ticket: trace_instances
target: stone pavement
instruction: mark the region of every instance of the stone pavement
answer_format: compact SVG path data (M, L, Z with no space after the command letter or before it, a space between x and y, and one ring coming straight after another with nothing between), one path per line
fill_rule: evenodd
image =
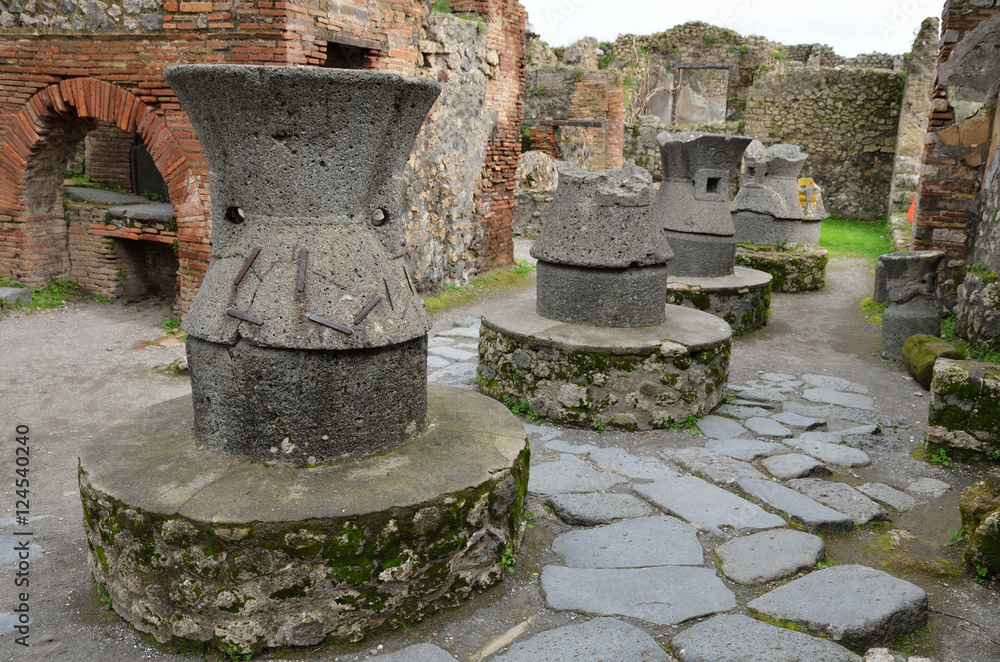
M546 565L540 576L546 607L586 614L594 620L549 630L514 644L490 660L679 660L683 662L737 660L861 660L860 651L892 642L895 635L921 629L927 622L927 595L922 589L879 569L858 565L824 566L825 546L817 531L848 531L942 496L950 485L926 476L897 487L875 482L852 488L835 477L871 462L865 450L878 446L882 430L868 387L829 375L762 373L742 384L730 384L728 402L698 421L700 445L659 451L658 457L633 455L623 448L572 443L573 431L525 423L533 451L529 495L573 528L554 539L552 549L563 562ZM479 321L468 319L430 338L428 381L468 389L474 388ZM422 644L389 657L397 661L450 659ZM679 626L666 651L641 627ZM883 648L871 648L865 660L895 659Z

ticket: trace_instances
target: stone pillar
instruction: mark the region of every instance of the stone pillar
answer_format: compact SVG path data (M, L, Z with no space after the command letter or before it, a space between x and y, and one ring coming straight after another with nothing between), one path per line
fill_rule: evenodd
M402 171L416 135L440 88L432 81L355 71L271 67L191 65L168 69L166 75L196 128L211 171L213 245L211 264L183 326L187 332L197 439L220 452L259 461L312 465L385 452L415 437L426 425L426 333L430 325L407 271L401 219Z
M558 164L559 181L552 212L531 250L531 255L537 259L537 313L543 317L572 323L618 327L653 326L665 322L664 298L667 286L667 262L673 255L664 232L655 226L651 209L652 177L646 170L633 165L626 168L590 173L569 162Z
M940 335L940 315L936 298L938 266L945 256L943 251L904 251L880 256L876 271L875 301L887 303L887 308L883 315L881 355L885 358L903 360L902 349L908 336L919 334Z
M800 201L798 180L807 156L796 145L778 144L765 149L762 143L755 139L745 151L740 190L730 206L736 233L736 241L741 243L786 245L800 241L801 225L805 215Z

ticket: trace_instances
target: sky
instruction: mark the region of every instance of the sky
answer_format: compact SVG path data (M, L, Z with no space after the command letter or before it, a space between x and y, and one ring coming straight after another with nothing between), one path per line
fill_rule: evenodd
M620 33L649 34L663 31L680 24L697 20L732 29L743 35L758 34L785 45L823 43L832 46L838 55L850 57L863 53L880 52L899 54L909 52L922 19L932 16L940 18L945 0L588 0L520 0L528 12L529 25L551 46L566 46L585 36L595 37L600 41L613 41Z

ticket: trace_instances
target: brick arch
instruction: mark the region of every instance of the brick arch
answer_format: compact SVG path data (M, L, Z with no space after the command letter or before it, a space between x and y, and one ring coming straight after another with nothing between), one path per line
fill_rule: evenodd
M10 120L7 133L0 140L0 263L10 261L2 271L21 278L28 285L42 284L48 278L67 275L50 240L52 219L63 212L54 206L62 183L65 162L57 163L66 142L79 139L100 120L140 137L167 185L178 228L179 293L176 304L185 310L197 291L208 259L208 194L203 159L198 144L182 146L165 119L193 136L189 121L182 111L165 111L142 101L138 96L114 84L96 78L72 78L51 85L34 94Z

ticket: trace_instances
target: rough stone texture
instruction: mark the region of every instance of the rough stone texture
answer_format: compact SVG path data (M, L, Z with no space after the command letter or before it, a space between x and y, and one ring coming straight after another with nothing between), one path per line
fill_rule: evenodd
M738 393L740 397L745 399L767 403L786 402L788 397L775 388L755 387L745 387L729 385L729 389Z
M761 462L761 466L773 476L783 481L794 478L812 477L830 475L831 471L826 465L812 457L795 453L786 453L765 458Z
M417 644L403 649L395 653L379 656L380 662L453 662L454 658L446 651L432 644Z
M740 436L746 433L746 429L738 423L728 418L712 415L708 415L703 417L697 421L698 428L702 433L711 438L718 439L732 439Z
M853 529L853 522L850 517L821 504L799 492L770 481L751 478L740 478L736 484L747 495L783 513L793 520L803 525L809 531L849 531Z
M767 512L758 506L727 491L694 476L687 476L634 486L637 492L647 497L664 510L717 536L723 536L722 527L733 529L739 533L753 532L787 526L782 518Z
M734 267L729 275L718 277L670 277L667 290L667 302L708 312L726 321L732 327L734 335L739 335L759 329L766 325L770 315L771 287L771 277L766 273L743 267ZM673 270L672 262L669 268Z
M657 137L663 168L663 180L655 198L654 207L658 226L665 230L675 255L670 265L670 271L678 277L718 277L732 274L735 256L735 230L729 210L729 184L732 170L751 141L748 137L717 134L683 133L671 134L664 132Z
M538 464L533 468L528 488L530 492L537 494L550 494L596 492L605 490L617 484L624 483L625 479L614 475L595 471L579 462L562 460Z
M910 510L916 505L916 501L906 493L881 483L866 483L855 488L860 492L875 501L885 506L893 508L898 511L903 512Z
M380 73L318 68L189 65L170 68L164 73L192 120L211 170L213 224L212 259L196 299L185 319L198 439L223 452L262 461L314 464L381 452L408 441L424 428L427 319L403 272L402 172L415 137L440 90L436 82ZM350 327L350 335L309 320L309 313ZM259 325L228 314L233 310L262 320ZM296 285L301 260L306 260L302 291ZM391 384L391 392L376 397L371 390ZM332 403L329 383L342 385ZM384 417L386 402L396 403Z
M747 96L745 131L765 144L793 143L809 154L804 169L823 189L825 207L836 217L874 220L885 216L892 172L904 72L855 66L778 67L759 76Z
M1000 306L1000 281L993 272L979 273L966 273L964 279L958 287L957 302L954 309L956 334L965 339L975 346L982 346L994 349L1000 348Z
M906 341L910 336L922 334L936 336L940 334L941 326L940 316L933 306L926 300L918 297L902 304L890 304L882 315L881 354L883 358L903 361L903 348Z
M1000 451L1000 366L972 361L959 361L942 358L935 362L930 398L926 441L933 446L944 446L962 452L988 453Z
M855 489L845 484L832 481L826 481L816 478L802 478L786 481L788 486L799 491L815 500L851 517L855 524L862 526L876 520L884 520L889 518L885 509L879 504L871 500Z
M966 562L976 573L977 577L995 576L1000 573L1000 476L991 476L985 480L978 482L964 489L959 502L959 506L962 519L962 531L968 533L969 541L963 552L963 557Z
M726 614L713 617L695 625L675 636L670 645L682 662L779 662L796 660L822 662L860 662L862 658L836 643L800 632L778 627L738 614Z
M746 462L734 459L726 455L702 447L689 447L678 449L666 450L661 453L663 457L683 467L688 473L702 477L716 484L723 485L733 484L738 477L747 476L758 478L765 478L762 474Z
M929 390L933 376L933 368L938 358L965 359L965 354L954 345L935 336L924 334L916 334L907 338L902 349L903 362L911 375L923 386Z
M608 493L586 493L582 494L555 494L545 501L563 521L570 525L587 526L606 524L619 519L643 518L651 514L650 506L633 495Z
M658 625L672 625L697 617L727 611L736 607L735 597L716 575L714 569L678 566L668 566L634 569L592 569L570 568L549 565L545 567L541 576L541 586L548 608L556 610L573 610L599 615L621 615L640 619Z
M799 175L807 157L796 145L778 144L765 148L763 144L754 140L744 154L740 190L730 206L736 231L736 241L741 243L782 245L799 241L799 227L805 216L799 197Z
M742 243L737 246L735 264L772 275L772 292L789 293L820 290L825 286L825 274L829 254L827 250L812 244L798 243L782 248L767 245Z
M870 410L874 409L874 401L869 397L863 395L852 393L846 393L827 388L815 388L805 390L802 395L803 399L813 402L838 405L844 407L849 407Z
M759 435L783 438L794 436L794 433L777 421L769 418L753 417L744 421L744 424L750 431Z
M805 532L783 529L757 533L749 536L736 538L718 546L714 551L722 562L720 569L729 578L739 583L749 585L778 580L800 571L810 569L825 558L825 544L822 538Z
M562 323L538 316L531 299L498 306L484 312L479 349L478 385L483 393L499 399L507 395L527 402L535 414L561 424L590 427L596 425L633 429L664 427L713 409L722 397L727 380L731 332L724 322L710 315L683 308L670 307L665 325L641 328L606 328Z
M905 251L880 256L877 269L876 287L874 299L888 305L882 316L882 357L903 360L903 347L908 337L919 334L940 335L939 303L937 299L938 279L937 268L946 255L940 251Z
M502 577L501 553L518 541L528 469L528 451L521 423L499 404L470 392L431 387L428 412L433 425L415 441L377 457L352 459L333 466L305 469L233 461L196 444L190 433L193 422L191 399L181 398L153 406L136 419L114 426L81 451L79 477L91 568L96 581L105 584L116 612L163 643L175 638L210 642L244 655L267 646L312 646L329 636L356 641L388 619L418 620L426 610L459 603L474 587L489 585Z
M633 519L591 529L570 531L559 536L552 543L552 550L563 558L567 566L577 568L635 568L668 565L681 565L700 566L704 564L702 548L693 527L672 517L655 516Z
M846 467L868 466L871 462L870 457L862 451L836 443L807 439L801 437L782 441L787 445L828 464Z
M577 625L570 625L540 633L527 640L513 643L508 652L491 659L495 662L537 662L541 660L548 662L604 662L610 660L642 660L646 662L667 662L671 659L650 635L633 626L613 618L599 618Z
M633 455L620 448L610 448L606 449L596 449L590 452L590 460L598 466L605 470L615 472L633 479L647 479L652 480L672 477L676 477L676 473L656 458Z
M889 643L899 634L913 632L925 626L927 621L927 595L923 589L878 570L858 565L845 565L831 567L812 573L774 590L750 602L747 606L751 613L760 613L773 618L792 621L810 631L826 635L849 646L863 648Z
M750 461L763 457L788 452L787 447L779 443L740 439L711 439L705 443L705 448L724 454L739 460Z
M668 270L665 265L623 268L605 268L583 267L545 262L540 260L537 264L537 312L542 317L563 322L606 327L638 327L659 325L665 322L664 306L660 303L667 288Z

